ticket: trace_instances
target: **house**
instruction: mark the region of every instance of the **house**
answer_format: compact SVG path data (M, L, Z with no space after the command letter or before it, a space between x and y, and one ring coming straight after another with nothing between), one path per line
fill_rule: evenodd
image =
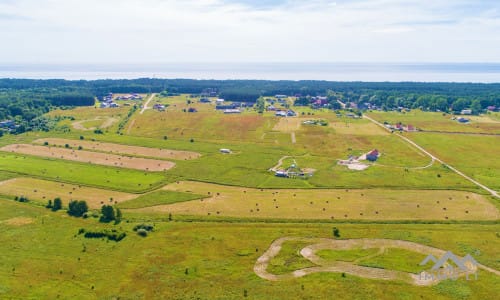
M101 102L100 104L100 108L108 108L110 105L106 102Z
M287 178L288 176L287 172L285 171L276 171L275 174L276 177L280 177Z
M292 111L294 110L289 110L286 112L286 116L290 116L290 117L298 115L295 113L297 112Z
M207 88L203 90L201 94L202 97L216 97L218 92L219 91L215 88Z
M496 109L496 107L494 106L488 106L487 109L489 111L495 111Z
M202 98L198 101L201 103L211 103L210 99L206 98Z
M227 105L216 105L216 110L220 110L235 109L237 108L237 105L235 104L231 104Z
M187 110L189 113L193 113L198 112L196 108L191 107Z
M411 132L417 131L415 127L413 125L409 125L406 127L406 131Z
M400 123L395 125L395 129L398 130L402 131L403 129L402 123L401 125Z
M272 105L271 105L266 108L268 112L269 111L276 111L276 107Z
M220 104L224 103L225 100L220 98L219 98L217 99L216 100L216 104Z
M225 109L224 112L224 114L239 114L242 112L238 109Z
M159 103L155 103L153 106L153 109L155 109L159 111L164 111L165 109L165 105Z
M464 115L470 115L472 114L472 110L470 109L465 109L461 111L461 114Z
M469 123L470 121L470 120L466 118L461 117L456 120L460 123Z
M117 108L121 106L120 105L116 103L112 102L109 104L109 107L113 108Z
M283 111L276 111L275 114L275 116L281 117L285 117L287 116L287 112Z
M366 153L366 158L368 161L372 161L373 162L377 160L379 156L379 153L377 149L375 149L373 150L367 154Z
M287 95L283 95L279 94L274 96L276 97L274 98L279 99L286 99L287 97Z
M220 151L220 153L226 154L230 154L231 152L231 150L226 148L222 148L218 151Z

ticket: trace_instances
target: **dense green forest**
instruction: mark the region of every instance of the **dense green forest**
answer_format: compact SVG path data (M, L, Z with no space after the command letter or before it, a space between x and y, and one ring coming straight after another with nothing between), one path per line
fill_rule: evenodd
M35 129L46 128L44 120L38 117L55 107L93 105L95 96L100 97L109 93L140 93L159 92L201 94L205 89L217 90L219 96L228 100L236 101L255 102L261 96L271 96L277 94L299 96L298 104L311 105L312 96L328 96L327 107L338 108L338 101L357 104L360 108L375 107L388 110L400 107L413 108L421 108L425 110L456 111L471 109L475 113L479 113L489 108L500 107L500 83L491 84L471 83L428 83L406 82L340 82L318 81L277 81L255 80L202 80L180 79L157 79L143 78L130 80L81 80L73 81L57 79L51 80L16 79L0 79L0 120L15 120L18 125L16 132Z

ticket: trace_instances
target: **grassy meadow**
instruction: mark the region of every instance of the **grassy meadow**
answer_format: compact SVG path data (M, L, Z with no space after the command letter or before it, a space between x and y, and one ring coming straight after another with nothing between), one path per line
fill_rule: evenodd
M338 116L331 111L291 106L299 115L293 118L279 118L269 111L259 114L251 107L237 116L215 111L215 104L203 104L185 94L172 97L154 97L143 114L138 110L128 117L134 102L139 106L145 101L119 101L122 107L103 109L94 106L52 111L47 116L60 118L53 131L6 135L0 138L0 147L15 144L39 144L46 140L59 146L82 147L94 154L119 153L127 157L173 159L175 167L159 173L0 151L0 288L0 299L283 299L422 299L494 299L500 292L500 276L481 270L477 281L444 281L434 286L417 286L398 280L376 280L337 273L317 273L275 282L260 278L253 270L256 261L276 239L289 236L303 238L333 238L332 227L340 229L340 239L377 238L411 241L464 255L469 253L482 264L500 271L500 244L499 201L396 136L365 119L348 118L345 111ZM420 132L403 134L430 152L484 184L499 190L498 136L500 125L498 114L473 117L471 124L463 125L451 120L451 116L414 110L406 113L368 112L377 121L399 122L442 133ZM349 262L383 269L417 273L423 255L400 249L380 249L322 250L317 253L324 260ZM96 213L104 203L123 210L121 223L100 223L97 217L72 218L63 210L54 213L42 206L55 197L62 198L64 209L70 199L85 200ZM288 241L271 261L268 270L275 274L284 274L315 265L299 253L308 244L302 241ZM355 171L338 164L338 160L365 154L376 148L382 155L364 171ZM282 169L294 164L314 172L305 179L278 178L270 171L282 159ZM120 242L99 238L85 238L83 232L100 232L104 230L127 233ZM142 224L152 225L155 229L140 237L133 228ZM328 126L304 125L303 121L324 119ZM163 113L152 109L155 102L168 105ZM27 196L29 203L15 202L14 196ZM221 148L230 148L231 154L220 153ZM188 108L196 108L197 112L187 113Z
M43 208L1 199L0 212L1 252L0 297L19 298L205 298L231 299L243 297L245 292L250 299L279 299L284 293L295 299L309 298L320 299L328 298L333 294L342 299L365 299L375 297L379 299L416 299L422 298L445 299L494 299L490 296L499 294L500 278L482 270L477 281L449 281L430 287L419 287L397 281L370 280L348 275L344 277L337 273L320 273L300 278L277 282L270 282L256 276L252 270L255 261L269 246L274 239L284 236L302 236L332 238L332 226L339 227L341 238L352 238L371 237L408 240L452 251L458 255L475 252L474 257L482 264L498 269L497 250L500 244L497 234L500 229L498 225L445 225L321 224L265 224L156 222L154 231L144 238L137 235L130 229L137 224L124 222L113 227L127 232L127 237L119 243L97 239L86 239L78 233L79 228L92 229L102 229L110 226L91 219L84 220L65 216L63 212L53 213ZM396 253L377 262L382 267L395 267L403 269L413 260L407 261L407 253ZM283 252L284 267L302 267L302 262L287 257L304 245L290 245L290 251ZM13 218L25 218L23 222L14 222Z

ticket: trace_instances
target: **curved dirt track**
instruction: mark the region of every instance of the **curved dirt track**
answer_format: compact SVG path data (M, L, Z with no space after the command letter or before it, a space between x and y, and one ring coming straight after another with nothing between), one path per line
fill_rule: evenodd
M343 273L366 278L382 280L401 280L414 285L434 285L440 281L436 280L422 278L418 275L399 271L368 267L361 266L348 262L326 260L316 255L317 251L325 249L338 250L347 250L355 248L379 248L383 252L385 248L396 248L408 250L426 255L431 254L438 258L447 252L444 250L412 242L400 240L382 239L360 239L338 240L322 238L283 237L276 240L271 244L269 248L262 256L258 258L254 266L254 272L261 278L272 281L277 281L301 277L309 274L321 272L328 272ZM300 241L312 244L301 249L300 254L305 258L318 266L296 270L290 273L278 275L267 272L267 268L271 260L278 255L281 249L282 244L287 241ZM500 272L491 268L478 264L478 268L500 275Z

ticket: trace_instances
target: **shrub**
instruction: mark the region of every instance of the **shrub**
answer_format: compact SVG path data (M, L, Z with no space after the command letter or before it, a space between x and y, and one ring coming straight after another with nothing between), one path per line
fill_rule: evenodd
M145 231L147 230L140 228L142 229L138 229L137 232L137 233L139 236L146 237L148 235L148 231Z
M55 198L53 203L52 210L53 211L57 211L61 209L62 209L62 202L60 198L58 197L56 198Z
M138 224L140 225L136 225L133 229L135 231L143 230L148 231L153 231L154 227L153 225L147 224Z

